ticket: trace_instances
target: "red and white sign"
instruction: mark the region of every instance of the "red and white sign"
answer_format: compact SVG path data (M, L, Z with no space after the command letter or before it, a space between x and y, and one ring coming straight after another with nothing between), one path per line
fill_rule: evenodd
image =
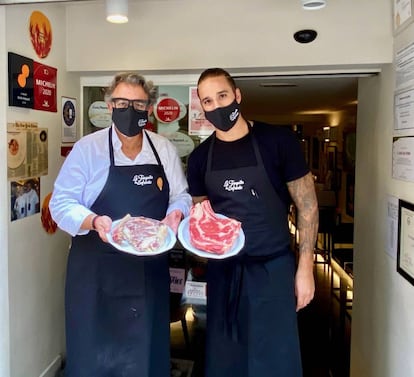
M189 103L188 134L190 135L203 137L204 136L208 136L214 131L214 127L209 121L205 119L204 112L201 105L197 92L197 87L189 87Z
M169 123L180 120L185 116L187 111L185 106L179 101L173 98L169 97L161 97L155 106L154 114L157 120L163 123Z
M53 112L57 112L57 95L56 97L57 89L57 69L34 61L33 65L34 69L33 70L34 99L34 109Z

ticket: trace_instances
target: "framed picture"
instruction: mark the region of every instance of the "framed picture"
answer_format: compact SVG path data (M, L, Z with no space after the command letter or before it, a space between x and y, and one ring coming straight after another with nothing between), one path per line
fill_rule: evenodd
M393 0L393 17L394 33L395 35L404 29L413 21L412 6L412 0Z
M400 199L398 207L398 233L397 256L397 271L413 285L414 285L414 245L413 241L414 237L414 204L405 201Z
M62 123L62 127L61 136L62 143L72 143L76 142L77 138L77 107L75 98L65 97L61 97L62 118L61 119Z

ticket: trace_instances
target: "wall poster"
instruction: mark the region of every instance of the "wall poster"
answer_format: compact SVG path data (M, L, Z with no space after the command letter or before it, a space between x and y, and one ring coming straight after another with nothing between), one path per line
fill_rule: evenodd
M400 199L399 202L399 208L398 239L397 262L397 271L409 281L410 283L414 285L414 204L405 201Z
M393 137L392 170L392 178L397 179L410 182L414 182L414 136L408 137Z
M397 255L398 241L398 215L399 201L397 197L390 195L387 196L387 201L386 206L387 204L386 229L386 247L385 249L388 255L395 259Z
M214 127L209 121L205 119L204 112L197 94L197 87L189 87L189 115L188 134L198 136L208 136L214 131Z
M10 184L11 186L10 192L11 192L10 200L11 210L11 221L18 220L35 214L40 212L40 204L39 200L40 196L40 177L35 177L25 180L12 181Z
M395 72L396 79L395 86L395 90L398 91L404 88L412 88L414 85L414 42L413 42L396 52L394 60Z
M394 130L401 130L405 129L414 128L414 89L411 89L400 92L394 94Z
M34 109L53 112L57 112L57 69L34 61L33 66L34 97Z
M33 96L33 60L23 56L9 52L8 55L8 75L9 97L9 106L23 107L26 108L33 108L34 99Z
M7 168L8 180L20 180L49 174L48 173L48 130L45 128L38 128L37 123L31 122L17 122L8 124L7 136L7 146L8 150L7 161L8 170Z

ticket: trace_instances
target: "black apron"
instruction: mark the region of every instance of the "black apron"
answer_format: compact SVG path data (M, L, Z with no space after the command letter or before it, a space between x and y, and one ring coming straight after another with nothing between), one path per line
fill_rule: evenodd
M281 200L268 178L256 140L249 126L249 133L255 154L257 165L232 169L212 170L212 164L215 140L214 135L209 149L205 179L208 197L215 212L237 219L242 222L242 227L246 237L245 246L237 257L220 260L209 259L208 263L207 282L207 330L206 377L226 377L230 376L245 377L298 377L302 375L300 349L298 336L294 282L295 267L293 254L290 250L290 238L288 226L286 205ZM231 142L228 147L231 154Z
M65 377L166 377L170 374L169 351L169 274L167 253L149 257L139 257L120 252L100 239L97 232L92 231L85 235L73 237L69 255L66 284L66 320L67 360ZM133 216L144 216L160 220L165 217L169 199L169 186L159 157L149 137L145 131L143 136L148 140L158 163L128 166L115 166L112 142L112 128L109 132L110 165L108 178L102 191L91 208L95 213L109 215L114 221L129 213Z

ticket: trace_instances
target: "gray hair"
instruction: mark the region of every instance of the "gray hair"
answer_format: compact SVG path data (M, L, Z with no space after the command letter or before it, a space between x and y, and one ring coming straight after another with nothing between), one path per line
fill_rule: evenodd
M110 85L105 92L105 101L109 103L112 97L112 94L115 89L120 83L124 83L135 86L141 86L144 90L148 97L151 105L155 104L158 95L157 90L152 81L147 81L143 76L133 72L123 72L117 74L112 81Z

